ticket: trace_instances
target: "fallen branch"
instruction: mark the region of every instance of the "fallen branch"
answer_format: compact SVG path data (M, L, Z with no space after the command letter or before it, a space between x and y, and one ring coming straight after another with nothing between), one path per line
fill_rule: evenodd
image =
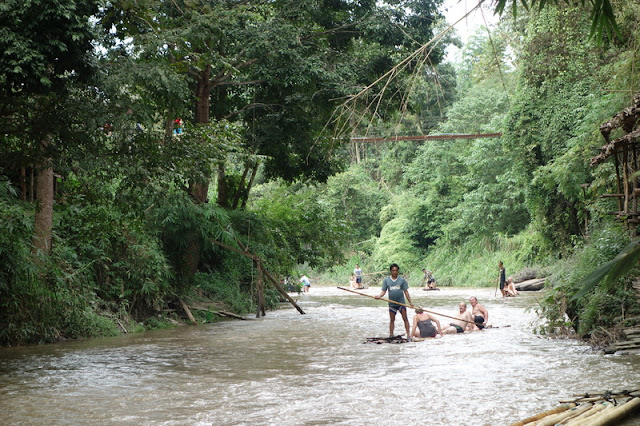
M193 316L188 306L185 302L181 300L183 299L178 299L185 312L190 320L194 326L197 326L199 324Z
M247 320L247 318L231 313L224 311L214 311L207 308L201 307L191 306L190 308L194 310L197 310L209 312L216 315L224 317L230 317L235 318L241 320Z

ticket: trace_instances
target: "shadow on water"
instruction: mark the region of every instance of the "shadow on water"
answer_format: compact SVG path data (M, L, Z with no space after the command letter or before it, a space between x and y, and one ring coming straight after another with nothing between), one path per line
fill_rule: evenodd
M290 307L268 313L266 318L160 331L120 337L37 347L0 349L0 404L4 424L98 423L103 424L350 424L387 424L391 422L438 425L504 425L556 406L558 400L587 391L634 389L640 382L640 358L630 355L605 356L573 340L546 340L530 332L535 315L526 309L536 305L535 293L508 299L494 297L494 289L443 288L439 293L410 289L415 304L443 314L454 315L458 303L475 295L490 311L489 323L500 328L406 344L363 344L366 338L388 334L388 317L385 303L331 288L314 286L309 294L299 295L298 302L308 314L302 316ZM366 294L376 295L380 288L365 289ZM396 332L405 332L398 317Z

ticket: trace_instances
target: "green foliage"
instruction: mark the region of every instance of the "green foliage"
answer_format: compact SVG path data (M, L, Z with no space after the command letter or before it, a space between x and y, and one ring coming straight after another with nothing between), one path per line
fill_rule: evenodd
M194 204L185 193L174 193L167 196L163 204L154 209L151 213L151 220L162 242L164 250L168 254L175 276L173 291L180 295L192 288L189 282L190 274L188 268L191 245L195 244L203 248L204 252L216 250L215 246L210 240L220 241L229 244L233 242L233 235L226 230L229 220L227 213L219 207L209 204Z
M390 264L396 263L400 266L402 271L410 270L419 264L420 258L418 254L414 249L413 242L410 237L409 227L410 223L406 216L399 216L385 224L376 243L371 257L376 270L388 270Z
M335 219L344 221L345 225L350 229L350 242L359 243L378 235L380 231L379 215L382 208L388 201L389 195L369 175L364 167L355 166L344 172L336 175L329 179L322 197L322 203L328 207Z
M521 61L521 83L511 106L504 137L505 147L512 152L513 165L512 182L524 188L524 205L535 226L559 249L570 246L572 236L580 234L584 207L580 184L591 179L587 165L588 153L594 146L592 136L584 138L584 131L592 134L599 123L594 124L591 103L596 101L594 94L599 91L598 75L593 72L593 59L596 49L582 38L587 24L584 13L575 8L547 9L532 17L528 26L527 39ZM545 61L544 70L540 69L540 61Z
M246 293L242 292L238 284L240 280L244 278L242 270L234 269L235 274L229 274L228 271L218 269L210 273L197 273L194 280L195 285L203 290L203 292L211 298L230 307L232 311L240 314L249 312L253 310L253 306L250 299L247 297Z
M95 337L114 336L118 335L120 331L116 323L111 319L100 315L88 307L83 310L74 310L66 317L63 325L63 329L66 336L71 338L86 337Z
M135 218L125 216L111 205L91 205L83 206L73 205L61 213L59 227L66 243L74 247L78 265L89 266L92 273L90 279L94 286L93 291L103 300L115 300L133 310L144 312L149 309L159 310L165 297L172 274L168 264L157 240L149 235Z
M38 0L19 1L15 0L4 0L0 6L0 73L0 93L4 96L45 92L60 89L60 81L86 74L88 63L84 56L93 49L91 42L93 38L89 17L97 12L98 2L93 0L77 0L62 2L54 2Z
M549 252L544 245L545 241L539 234L534 231L528 229L514 236L495 236L491 238L479 235L469 237L463 242L454 241L450 242L445 238L439 240L437 244L428 251L422 262L422 266L434 271L439 285L447 285L477 287L495 287L497 282L499 261L503 262L508 276L516 275L520 271L526 268L539 269L537 265L544 264L549 261Z
M324 192L320 186L297 184L291 186L281 183L274 182L256 187L250 208L261 213L264 217L265 223L270 224L270 231L274 236L277 247L281 247L281 260L283 266L290 271L298 264L309 263L311 267L331 265L342 260L343 250L347 241L352 241L349 234L350 230L344 217L335 216L330 205L339 205L336 201L320 195ZM289 261L284 263L284 255L289 256Z
M620 36L620 29L617 25L613 7L610 0L581 0L580 4L582 5L583 9L590 8L591 10L590 16L591 20L590 34L601 41L606 37ZM538 8L540 10L550 5L573 4L570 2L564 2L560 0L519 0L525 10ZM497 0L494 6L497 14L502 14L508 4L508 0ZM515 17L518 12L518 0L511 0L511 9Z
M595 265L603 264L615 257L624 246L626 239L622 230L616 227L605 227L595 231L585 246L564 262L558 262L554 267L555 272L548 280L552 288L546 292L539 311L543 321L537 330L545 334L557 333L569 326L583 336L587 336L599 327L611 327L615 325L615 318L624 313L630 315L638 309L635 296L628 280L623 276L618 279L615 286L599 287L590 292L593 288L585 287L586 278L591 274Z

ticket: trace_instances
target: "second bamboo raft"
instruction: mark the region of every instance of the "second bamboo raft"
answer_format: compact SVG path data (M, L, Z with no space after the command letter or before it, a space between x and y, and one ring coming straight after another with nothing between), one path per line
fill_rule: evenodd
M512 424L512 426L546 426L559 425L582 426L599 426L619 424L621 420L636 412L640 407L640 394L635 391L625 391L616 393L606 392L599 394L586 394L567 401L560 401L561 405L557 407Z

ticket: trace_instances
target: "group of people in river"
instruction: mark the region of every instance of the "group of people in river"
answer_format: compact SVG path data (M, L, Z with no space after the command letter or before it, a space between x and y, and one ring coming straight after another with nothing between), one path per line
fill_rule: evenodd
M359 265L360 264L356 264L353 273L350 278L350 287L353 289L364 289L365 287L363 283L363 276L365 275ZM436 286L436 281L432 271L423 268L422 271L423 273L422 286L424 290L439 290Z
M399 312L405 325L406 335L410 338L427 338L439 335L463 333L467 331L481 330L487 326L489 317L488 311L483 305L479 304L476 297L472 297L468 300L473 310L468 312L466 302L459 302L459 312L452 316L447 316L450 320L448 325L444 328L435 316L419 308L414 309L416 314L413 319L413 328L410 327L406 305L413 306L408 289L409 285L406 279L399 276L399 266L395 263L390 266L390 276L383 280L381 291L375 298L380 300L388 291L389 305L389 335L393 338L396 316Z

